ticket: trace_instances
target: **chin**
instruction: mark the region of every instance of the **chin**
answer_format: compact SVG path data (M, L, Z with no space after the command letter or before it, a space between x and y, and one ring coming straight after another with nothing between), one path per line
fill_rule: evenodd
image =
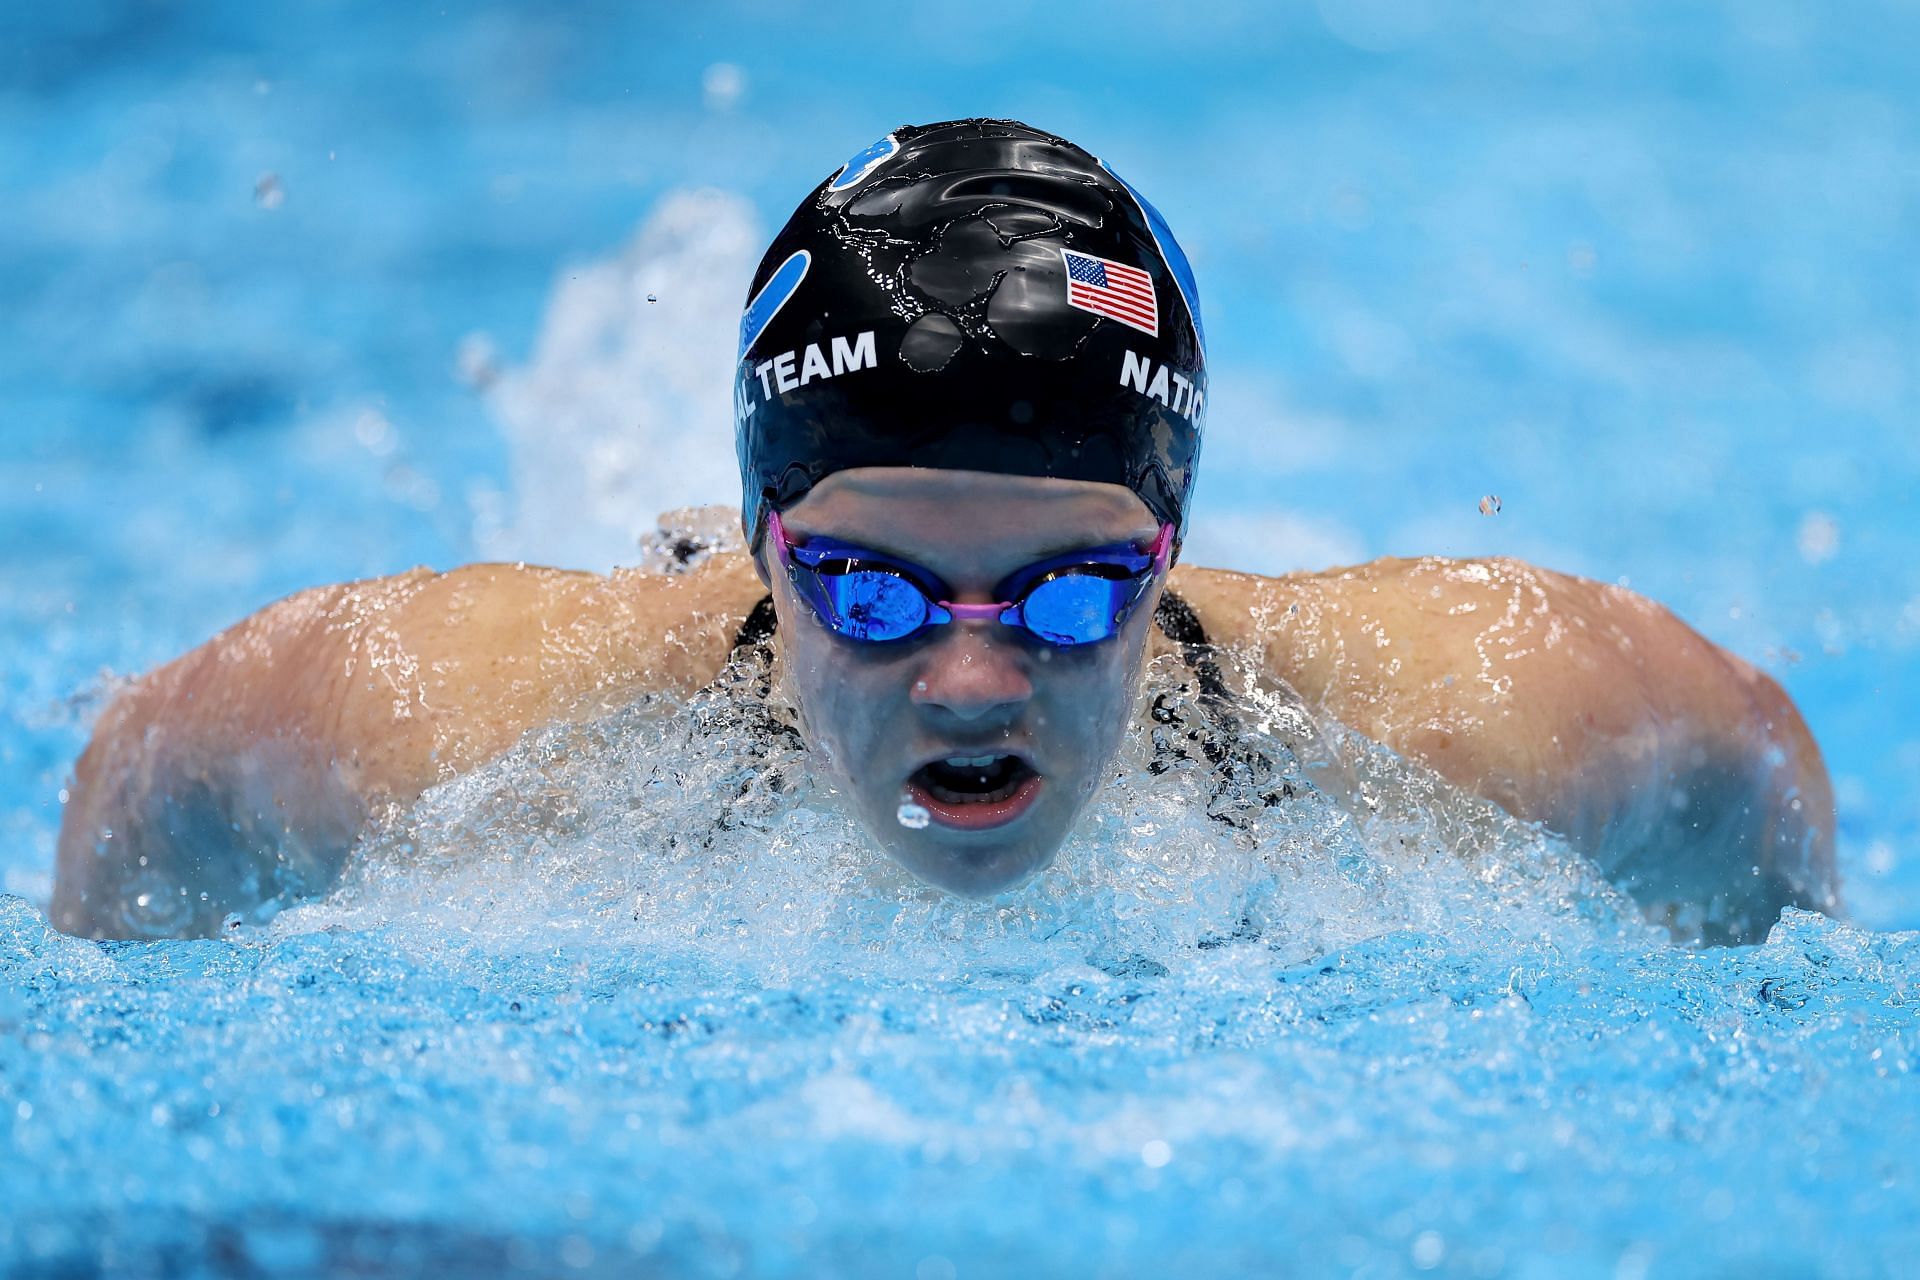
M1053 865L1055 850L1039 851L1030 847L944 846L909 850L889 847L888 852L898 864L922 881L957 896L981 901L1021 886Z

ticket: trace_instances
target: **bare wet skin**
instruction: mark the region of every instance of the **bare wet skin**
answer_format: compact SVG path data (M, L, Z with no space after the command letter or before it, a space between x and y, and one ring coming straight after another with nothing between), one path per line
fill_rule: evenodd
M79 767L61 839L53 918L63 929L95 934L207 933L264 894L312 892L332 878L365 822L501 755L530 729L599 717L649 693L691 694L720 672L741 623L768 589L749 556L724 552L680 577L626 572L608 577L502 564L309 590L267 609L132 686L107 710ZM1570 840L1660 913L1754 887L1822 907L1834 903L1830 792L1819 754L1798 715L1774 682L1633 593L1513 562L1425 558L1273 579L1180 565L1168 580L1216 643L1252 654L1265 678L1293 687L1311 708ZM1092 794L1133 712L1142 661L1175 648L1151 623L1148 600L1114 641L1082 651L1047 651L993 623L959 625L885 652L860 652L825 632L777 580L779 676L844 799L881 847L920 877L963 894L990 893L1043 871ZM833 476L790 513L794 535L863 540L940 572L971 602L1020 565L1075 545L1152 536L1152 522L1130 493L1111 487L957 472L877 471ZM901 825L902 785L935 761L1012 756L1043 779L1029 812L993 830Z

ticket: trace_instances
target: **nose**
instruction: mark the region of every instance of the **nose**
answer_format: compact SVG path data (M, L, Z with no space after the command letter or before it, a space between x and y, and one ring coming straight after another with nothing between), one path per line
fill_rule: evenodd
M1001 627L994 621L966 621L940 629L945 632L927 651L927 656L917 673L912 699L916 705L946 713L959 721L972 723L995 718L1009 719L1033 697L1033 687L1017 644L993 633Z

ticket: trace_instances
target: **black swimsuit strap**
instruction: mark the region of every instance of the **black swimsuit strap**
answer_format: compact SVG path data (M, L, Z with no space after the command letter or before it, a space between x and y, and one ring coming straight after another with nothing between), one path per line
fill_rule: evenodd
M777 631L778 619L771 595L764 595L752 608L736 632L731 649L736 655L744 647L759 647L769 644Z
M1155 610L1154 620L1164 635L1178 646L1183 658L1198 680L1202 697L1219 708L1230 702L1230 694L1214 655L1214 647L1196 613L1185 599L1171 590L1165 590Z

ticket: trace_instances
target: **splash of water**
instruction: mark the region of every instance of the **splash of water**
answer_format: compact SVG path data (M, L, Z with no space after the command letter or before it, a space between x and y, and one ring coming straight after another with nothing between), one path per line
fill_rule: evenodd
M1339 726L1317 722L1287 689L1261 686L1247 667L1236 670L1238 711L1226 712L1195 695L1189 669L1170 656L1149 666L1139 715L1102 791L1053 866L1026 885L985 902L962 901L917 882L887 859L858 826L797 732L795 714L752 663L737 664L692 699L648 698L604 719L538 731L493 765L438 787L367 843L349 877L329 899L282 914L276 932L405 923L411 937L464 940L489 950L567 943L615 946L771 982L823 971L949 978L990 968L1021 981L1064 965L1168 973L1226 945L1250 944L1291 963L1399 929L1452 938L1594 941L1597 931L1629 932L1634 914L1586 865L1557 842Z
M487 401L512 454L516 509L510 521L485 540L489 554L603 570L631 560L636 543L652 532L648 512L738 498L732 451L714 445L730 432L727 398L712 394L731 380L740 297L715 283L747 280L762 237L752 207L736 196L704 189L667 195L622 250L598 261L568 266L548 300L535 348L528 363L493 371L486 384Z

